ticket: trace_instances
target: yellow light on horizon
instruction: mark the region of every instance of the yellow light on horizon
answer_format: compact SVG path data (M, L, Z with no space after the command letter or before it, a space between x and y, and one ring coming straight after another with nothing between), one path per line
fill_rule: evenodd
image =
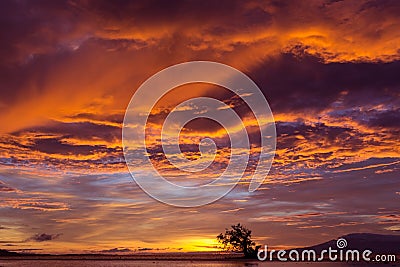
M217 238L187 238L189 239L179 240L180 245L183 249L183 251L196 251L200 252L215 251L219 250L217 245L219 245L216 239Z

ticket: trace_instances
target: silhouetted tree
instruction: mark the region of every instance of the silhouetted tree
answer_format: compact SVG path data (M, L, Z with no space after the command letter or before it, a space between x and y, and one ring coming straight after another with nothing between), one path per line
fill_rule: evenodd
M236 225L232 225L230 229L226 229L225 233L220 233L217 237L218 242L222 244L224 249L226 250L240 252L244 253L245 257L254 257L256 254L260 246L254 247L256 243L251 240L251 233L252 231L248 229L244 226L239 223Z

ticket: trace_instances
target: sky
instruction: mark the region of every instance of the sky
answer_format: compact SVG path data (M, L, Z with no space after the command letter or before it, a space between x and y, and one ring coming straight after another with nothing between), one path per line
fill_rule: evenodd
M250 228L257 243L274 247L297 247L316 244L350 233L359 232L398 234L400 230L400 147L399 143L400 123L400 3L396 1L153 1L7 1L0 2L0 249L41 253L114 253L215 250L216 236L226 228L239 222ZM122 123L129 101L139 86L155 73L175 64L196 60L216 61L234 67L249 76L259 87L268 101L275 119L277 149L270 173L256 192L248 192L249 179L260 147L259 132L253 130L254 117L238 96L222 88L208 84L192 84L176 88L157 103L149 118L146 137L153 166L177 181L203 184L215 178L229 163L230 148L223 128L216 122L199 119L186 125L180 139L185 156L193 161L199 158L198 144L202 137L214 138L219 146L213 164L201 175L183 174L171 167L160 149L160 126L168 113L180 103L193 97L206 96L221 100L239 114L249 133L252 149L248 168L240 183L227 195L214 203L194 208L178 208L158 202L143 192L133 180L126 166L122 145Z

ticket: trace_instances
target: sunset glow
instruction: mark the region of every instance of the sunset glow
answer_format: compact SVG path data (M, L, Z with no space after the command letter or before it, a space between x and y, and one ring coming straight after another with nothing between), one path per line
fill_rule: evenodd
M256 243L285 248L312 245L353 232L396 234L400 228L400 147L399 143L400 125L400 3L395 1L122 1L70 1L7 1L1 2L0 124L0 249L41 253L107 253L127 249L122 253L216 251L216 236L230 225L240 222L252 229ZM248 133L251 146L249 163L241 181L228 195L211 204L195 208L179 208L163 204L148 196L132 179L123 156L122 131L125 112L131 98L142 83L162 69L183 62L201 60L219 62L234 67L247 75L258 85L272 109L277 133L277 149L270 173L257 191L248 193L249 182L260 153L260 132L257 127L272 121L258 121L240 96L216 85L196 83L178 87L163 97L152 110L146 125L146 144L154 167L173 181L184 184L199 185L212 181L226 169L232 152L226 130L219 124L206 119L197 119L186 124L179 137L184 156L191 161L200 158L199 142L206 137L214 140L217 146L215 158L210 166L199 174L180 171L170 163L163 153L160 141L162 125L170 111L186 100L202 96L218 99L238 113ZM199 107L179 106L178 112L207 112ZM231 125L235 133L242 125Z

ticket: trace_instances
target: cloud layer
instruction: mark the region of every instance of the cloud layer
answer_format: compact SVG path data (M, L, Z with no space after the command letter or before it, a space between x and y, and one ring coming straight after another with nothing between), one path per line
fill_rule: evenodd
M129 252L141 249L198 250L212 247L216 235L229 225L239 221L252 228L258 242L274 246L296 246L309 245L350 232L394 233L400 229L398 213L400 153L398 138L400 131L400 83L398 72L400 66L399 3L395 1L315 1L302 3L289 1L135 1L43 1L39 4L27 1L8 1L0 4L0 57L0 125L0 219L1 245L18 249L42 249L46 252ZM148 124L148 140L154 165L177 181L200 183L212 179L226 167L231 151L224 132L219 125L201 119L186 125L181 137L182 147L186 156L192 160L199 158L198 143L201 137L213 137L219 147L215 161L201 176L194 176L179 172L162 155L158 141L162 122L173 107L191 97L208 96L222 100L240 114L247 127L254 148L242 183L221 201L196 209L175 209L150 199L132 180L124 162L121 140L122 121L129 100L138 86L152 75L166 67L190 60L209 60L228 64L244 72L258 84L269 102L275 117L277 130L277 152L271 172L261 188L253 194L247 193L248 181L259 151L259 132L254 129L254 116L238 97L221 88L207 85L193 85L177 89L156 105ZM45 245L49 242L55 245L50 248Z

